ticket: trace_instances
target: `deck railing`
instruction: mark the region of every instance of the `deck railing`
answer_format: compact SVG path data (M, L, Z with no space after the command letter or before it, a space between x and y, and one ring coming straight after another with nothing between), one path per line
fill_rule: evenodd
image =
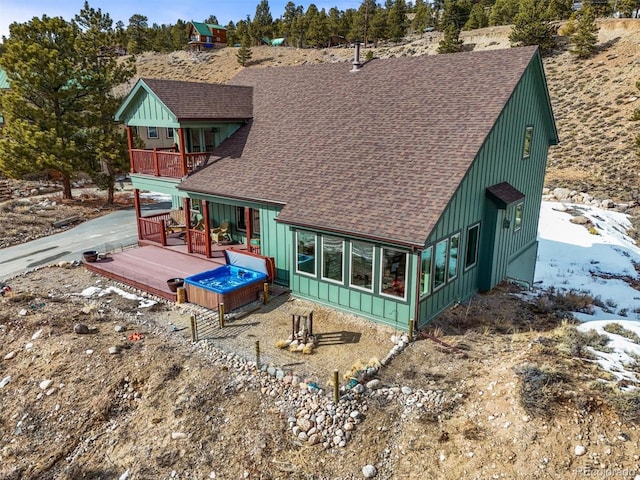
M157 214L145 217L138 218L138 221L141 240L148 240L160 243L161 245L166 245L165 222L170 219L170 215L166 213L161 214Z
M185 153L185 165L183 165L181 152L164 151L157 149L152 150L134 149L131 152L131 173L151 175L160 177L177 178L182 178L197 168L205 164L210 155L210 152L193 153Z
M203 255L207 255L206 245L207 245L205 232L201 230L191 229L190 228L189 232L191 248L192 253L195 253Z

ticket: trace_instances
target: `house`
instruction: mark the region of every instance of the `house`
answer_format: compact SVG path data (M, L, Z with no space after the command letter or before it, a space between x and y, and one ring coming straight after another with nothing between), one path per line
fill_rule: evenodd
M205 221L203 233L189 227L186 240L191 254L210 255L209 228L225 222L233 239L275 261L276 281L289 287L293 295L398 328L421 327L445 309L507 279L532 284L537 250L537 229L548 147L559 142L541 60L536 46L513 49L373 60L359 67L357 53L353 68L343 63L243 70L227 85L140 79L116 114L128 127L154 124L174 129L181 151L164 154L131 149L131 176L137 198L139 189L168 193L188 212L195 209ZM167 242L156 220L143 218L137 210L141 242ZM193 150L205 144L205 153Z
M209 24L191 21L189 24L189 47L193 50L201 51L218 47L225 47L227 43L227 39L226 28L220 25L214 24Z
M7 75L5 70L1 68L0 69L0 91L5 90L10 88ZM3 118L1 111L0 113L0 130L4 125L4 116Z

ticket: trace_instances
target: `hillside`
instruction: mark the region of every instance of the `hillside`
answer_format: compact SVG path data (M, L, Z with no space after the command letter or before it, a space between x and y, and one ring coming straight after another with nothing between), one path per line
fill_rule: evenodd
M579 60L566 51L545 59L546 73L561 143L550 151L547 186L556 187L560 186L588 192L593 196L623 201L640 200L640 178L636 168L637 160L633 145L635 130L630 118L633 110L639 106L638 98L640 93L634 85L640 78L640 19L605 19L600 22L599 43L600 51L592 58L585 61ZM175 52L168 54L143 54L137 59L138 75L142 77L177 79L206 82L226 82L241 69L235 57L236 49L226 48L206 53ZM253 55L251 63L247 68L258 68L330 62L350 62L354 54L351 48L307 49L262 46L252 48ZM437 54L439 34L435 33L409 39L408 43L397 46L383 46L371 49L375 58L432 54ZM490 27L461 34L466 46L477 50L486 49L509 48L509 27Z

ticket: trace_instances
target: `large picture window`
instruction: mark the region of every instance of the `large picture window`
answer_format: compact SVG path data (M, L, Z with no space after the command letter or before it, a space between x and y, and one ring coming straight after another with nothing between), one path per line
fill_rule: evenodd
M407 263L407 257L406 253L391 249L382 249L382 256L381 281L380 290L382 294L394 296L405 299L405 287Z
M422 251L421 258L421 266L420 289L420 296L429 295L431 287L433 251L433 247L430 247Z
M465 270L473 267L477 264L480 224L477 224L470 227L467 231L466 247L465 264Z
M448 248L448 239L444 239L436 244L434 260L434 283L433 287L435 291L446 283L447 254Z
M316 254L316 237L314 233L304 232L297 232L296 270L297 272L311 275L315 275L316 268L315 264Z
M458 270L458 263L460 238L460 234L458 233L450 237L449 250L448 270L447 275L449 281L456 278Z
M344 243L342 239L328 236L322 236L322 278L328 280L341 283L343 282L343 275Z
M368 290L372 290L373 266L374 249L372 245L361 242L351 242L351 249L350 265L351 275L351 286L359 287Z

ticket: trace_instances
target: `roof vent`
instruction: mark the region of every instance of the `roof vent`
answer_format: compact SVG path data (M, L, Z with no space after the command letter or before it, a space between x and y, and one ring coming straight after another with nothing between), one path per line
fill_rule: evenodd
M361 66L360 57L360 42L357 41L356 43L355 41L354 59L352 63L353 67L352 66L351 72L358 72Z

